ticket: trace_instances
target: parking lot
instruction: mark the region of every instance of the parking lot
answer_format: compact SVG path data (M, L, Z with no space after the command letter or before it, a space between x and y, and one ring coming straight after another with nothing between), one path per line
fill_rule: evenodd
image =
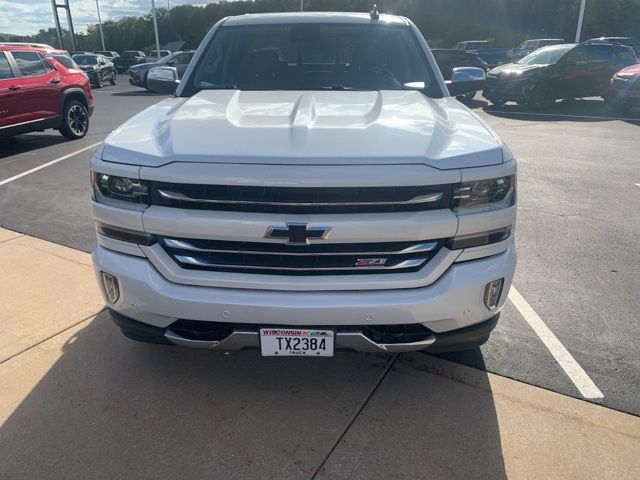
M423 478L428 468L433 478L462 477L498 478L513 474L540 478L556 476L551 466L572 454L572 442L594 450L576 449L588 460L563 470L567 477L578 476L582 468L595 468L595 476L632 477L639 475L640 307L640 108L619 116L598 99L559 102L546 114L534 114L515 104L497 108L477 96L470 106L504 138L518 160L518 265L513 291L490 341L480 350L433 357L421 354L386 356L341 353L331 360L263 359L254 351L230 355L138 344L123 339L93 295L92 274L82 273L76 290L61 289L66 277L52 262L45 273L32 273L52 301L32 313L34 330L0 346L0 385L11 385L11 393L0 406L2 429L0 436L0 478L17 478L28 469L29 477L47 477L50 469L57 469L57 477L123 478L126 468L136 468L138 478L199 478L392 478L390 464L400 478ZM95 109L89 134L82 141L68 142L52 131L0 141L0 227L7 230L5 242L32 237L88 253L96 242L89 204L89 160L98 143L126 119L164 98L129 86L121 74L118 86L94 90ZM45 250L63 265L81 265L90 271L85 255L25 241L24 252ZM29 305L35 293L21 287L19 300L0 294L0 303ZM612 449L611 462L592 466L605 442ZM408 446L389 459L389 449L409 438ZM547 441L519 450L533 436ZM42 315L60 319L53 329ZM5 288L16 283L5 275ZM25 467L27 455L37 459Z

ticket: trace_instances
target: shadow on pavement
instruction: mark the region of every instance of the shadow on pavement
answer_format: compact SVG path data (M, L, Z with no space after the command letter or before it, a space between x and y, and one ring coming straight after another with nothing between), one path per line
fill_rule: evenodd
M562 121L591 122L602 122L620 120L630 124L640 126L640 109L622 109L607 104L599 99L578 99L576 100L565 100L556 102L551 108L540 112L533 111L527 106L510 103L500 106L489 104L483 108L484 113L503 118L511 118L526 121Z
M401 356L358 418L322 469L322 478L335 480L404 479L502 479L506 477L499 427L490 384L485 371L472 371L473 382L469 383L469 377L459 378L446 364L420 352Z
M55 131L49 131L43 134L27 134L14 137L4 138L0 138L0 159L51 146L69 142L70 141Z
M165 97L168 95L149 91L142 89L136 90L115 92L111 94L112 96L123 97L137 96L160 97Z
M5 420L0 435L0 477L6 480L22 478L142 478L309 479L324 464L331 466L332 478L477 478L505 478L498 427L488 380L480 397L468 397L462 384L422 371L420 365L400 356L352 428L358 439L356 452L348 433L336 449L343 466L336 464L330 453L394 357L339 352L333 359L261 358L258 352L245 351L229 355L203 351L135 343L122 337L106 314L99 315L85 327L66 332L2 365L0 379L11 392L11 399L0 403ZM366 475L353 470L365 466Z
M464 102L462 102L463 104L472 109L484 108L488 106L489 106L489 102L483 99L478 95L476 95L472 100Z

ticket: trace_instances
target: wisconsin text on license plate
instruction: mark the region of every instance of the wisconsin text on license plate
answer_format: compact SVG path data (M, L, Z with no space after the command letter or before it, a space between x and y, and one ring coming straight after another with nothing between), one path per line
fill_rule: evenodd
M330 330L302 329L276 328L264 328L260 329L261 351L263 356L333 356L334 350L334 332Z

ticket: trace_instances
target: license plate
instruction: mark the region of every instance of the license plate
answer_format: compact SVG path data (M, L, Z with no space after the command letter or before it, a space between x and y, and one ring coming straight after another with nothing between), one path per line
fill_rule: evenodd
M330 330L300 329L278 328L262 328L260 332L261 352L263 356L320 356L331 357L334 353L334 332Z

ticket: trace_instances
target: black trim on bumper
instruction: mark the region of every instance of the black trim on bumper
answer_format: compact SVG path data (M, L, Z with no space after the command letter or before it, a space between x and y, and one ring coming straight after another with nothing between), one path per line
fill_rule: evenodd
M174 345L164 336L166 329L146 324L129 318L118 313L111 309L108 309L113 321L121 330L126 337L136 341L168 345Z
M501 313L497 313L495 316L483 322L467 327L460 329L442 333L435 333L436 338L436 342L423 351L430 353L444 353L471 349L476 348L487 342L492 331L496 326Z

